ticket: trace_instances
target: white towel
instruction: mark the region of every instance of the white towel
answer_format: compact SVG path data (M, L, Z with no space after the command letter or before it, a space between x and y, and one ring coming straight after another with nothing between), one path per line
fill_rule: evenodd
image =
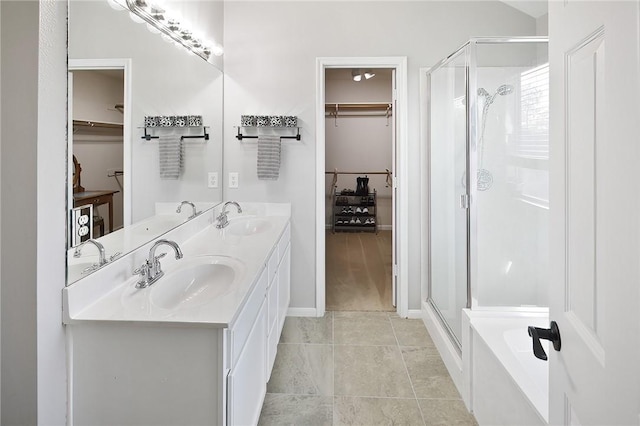
M279 172L281 157L281 140L279 136L268 136L264 135L258 137L257 170L258 179L263 180L277 180L279 176Z
M178 180L183 167L183 146L181 138L176 135L159 136L159 166L161 179L170 180Z

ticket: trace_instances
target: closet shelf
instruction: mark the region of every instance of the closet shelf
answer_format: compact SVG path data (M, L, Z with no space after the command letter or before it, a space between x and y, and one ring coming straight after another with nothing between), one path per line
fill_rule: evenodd
M331 116L347 115L356 115L364 113L373 113L378 112L382 115L389 116L392 114L393 107L391 102L365 102L361 103L325 103L325 113Z
M119 123L103 122L97 121L77 120L73 120L73 124L74 130L87 129L106 129L123 130L123 124Z

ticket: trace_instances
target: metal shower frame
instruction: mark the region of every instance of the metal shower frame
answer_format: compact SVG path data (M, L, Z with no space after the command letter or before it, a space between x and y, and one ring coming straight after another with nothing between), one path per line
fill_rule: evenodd
M475 309L478 303L473 300L472 283L477 283L477 211L472 205L477 196L477 180L478 160L477 156L478 140L477 105L477 96L469 96L477 93L478 88L477 75L477 46L485 44L534 43L548 43L548 37L528 36L521 37L473 37L449 55L427 70L427 128L431 129L431 74L461 56L465 55L465 100L466 120L465 124L466 136L466 169L465 184L467 189L466 194L466 237L467 278L466 287L466 309ZM463 353L461 343L441 313L438 307L431 297L432 291L431 263L427 262L428 266L427 301L437 315L439 320L459 354ZM428 216L427 221L429 238L427 244L429 259L431 258L431 194L430 185L427 185L427 195L429 202ZM430 129L427 134L427 148L430 157L431 135Z

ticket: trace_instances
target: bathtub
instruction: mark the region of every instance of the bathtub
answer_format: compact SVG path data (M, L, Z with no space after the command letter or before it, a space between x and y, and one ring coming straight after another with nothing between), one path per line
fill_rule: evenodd
M477 311L465 311L470 329L468 348L470 352L469 362L467 363L471 397L471 407L479 424L528 425L548 425L548 395L549 381L548 362L537 359L533 354L531 337L528 336L527 327L531 325L538 327L548 327L548 313L493 312ZM543 348L549 353L549 342L542 341Z
M543 309L532 312L463 309L461 337L462 353L452 343L433 309L428 303L424 302L422 308L423 320L466 406L474 415L480 425L548 425L548 362L537 359L533 354L532 343L527 331L529 325L546 328L549 324L547 310ZM545 351L549 354L549 343L543 340L542 344Z

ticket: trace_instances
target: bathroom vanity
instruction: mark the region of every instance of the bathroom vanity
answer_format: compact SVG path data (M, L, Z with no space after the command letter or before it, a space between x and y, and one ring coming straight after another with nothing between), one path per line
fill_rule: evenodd
M244 214L229 214L229 225L221 230L215 227L215 218L220 206L165 234L163 238L177 242L184 256L176 260L168 247L158 246L156 255L166 251L168 255L161 259L164 276L147 288L135 288L139 277L131 273L147 257L151 243L64 289L64 321L67 327L70 379L70 424L101 424L105 425L150 424L246 425L257 424L289 302L290 286L290 206L281 204L242 204Z

